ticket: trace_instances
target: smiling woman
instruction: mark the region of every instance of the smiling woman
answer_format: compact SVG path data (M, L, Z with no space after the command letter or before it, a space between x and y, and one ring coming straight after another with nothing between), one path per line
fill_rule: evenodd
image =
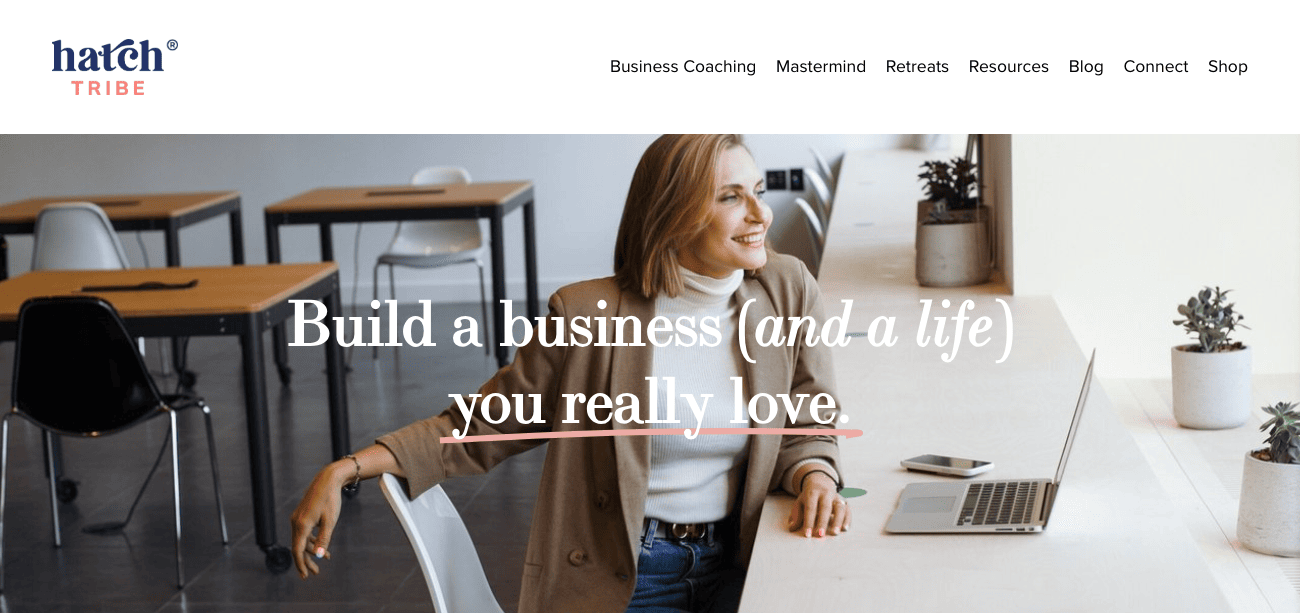
M615 246L615 278L621 286L650 298L662 293L677 297L683 290L681 268L719 279L744 269L757 270L767 262L764 236L772 221L772 212L763 201L763 177L738 135L662 136L649 147L641 159L629 190Z
M513 363L496 373L467 404L380 437L375 444L320 471L293 515L293 550L300 575L316 574L327 551L344 485L386 472L406 477L413 498L447 477L486 472L504 459L544 442L517 437L546 433L607 431L608 436L550 440L525 561L520 611L735 611L766 494L780 488L797 497L788 521L790 530L809 538L848 531L852 516L839 494L838 449L834 427L841 412L834 393L830 346L816 343L807 328L824 321L819 288L800 260L768 251L765 237L773 216L763 199L763 176L738 135L664 135L645 151L632 178L615 244L615 276L566 286L550 298L548 323L609 322L630 341L673 339L671 344L557 345L553 335L539 335L520 347ZM753 348L753 362L745 361L740 348L740 307L755 322L789 323L790 344ZM719 412L705 413L702 402L690 438L669 418L676 391L687 392ZM729 410L750 407L769 400L773 424L761 424ZM648 410L645 422L610 410L615 398ZM699 324L699 336L661 337L667 324ZM510 413L509 404L514 399L529 400L532 413ZM798 400L777 417L775 399ZM737 433L760 425L780 433Z
M745 148L738 146L724 150L718 161L718 167L716 195L708 213L708 226L686 245L680 259L681 265L689 270L716 278L723 278L738 270L757 270L766 264L765 235L772 222L772 210L763 201L764 189L763 178L752 157Z

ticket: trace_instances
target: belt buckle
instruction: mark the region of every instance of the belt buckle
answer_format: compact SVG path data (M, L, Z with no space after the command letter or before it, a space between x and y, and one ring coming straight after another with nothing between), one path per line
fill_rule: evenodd
M698 539L704 535L702 525L694 524L690 524L672 523L668 530L670 535L674 538L680 540L691 540Z

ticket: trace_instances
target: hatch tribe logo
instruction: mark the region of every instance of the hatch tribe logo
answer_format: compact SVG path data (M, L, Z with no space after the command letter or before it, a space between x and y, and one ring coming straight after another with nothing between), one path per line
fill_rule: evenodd
M53 72L112 72L116 71L133 72L163 72L163 49L151 46L148 40L124 39L115 45L111 43L96 47L86 47L78 49L72 46L65 47L60 39L53 42ZM145 81L138 79L127 80L113 79L73 79L70 83L75 96L142 96L145 92ZM173 39L166 42L166 49L173 52L179 44Z

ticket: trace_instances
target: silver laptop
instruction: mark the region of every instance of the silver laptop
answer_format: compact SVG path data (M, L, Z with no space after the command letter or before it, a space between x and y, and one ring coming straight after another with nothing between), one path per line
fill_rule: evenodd
M900 497L899 504L885 527L887 533L953 533L1042 532L1047 525L1079 425L1090 387L1095 359L1095 349L1089 364L1054 480L1042 479L912 483L906 486Z

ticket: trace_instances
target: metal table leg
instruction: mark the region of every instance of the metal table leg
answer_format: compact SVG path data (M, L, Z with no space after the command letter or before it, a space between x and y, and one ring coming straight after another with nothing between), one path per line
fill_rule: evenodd
M231 255L232 264L241 265L245 263L245 256L243 243L242 226L242 215L239 204L239 200L236 199L236 209L230 211L229 216Z
M281 322L272 328L272 343L274 358L279 378L282 385L288 385L291 379L292 371L288 364L286 329L287 325ZM281 263L281 256L279 229L279 224L268 214L265 219L265 231L268 263Z
M531 320L535 320L539 316L538 278L536 258L536 241L534 207L534 202L530 200L523 207L524 244L525 252L526 284L527 313Z
M324 343L330 413L332 456L335 460L351 452L348 410L344 378L345 369L343 347L332 340ZM341 309L339 295L341 291L336 285L335 290L326 297L324 302L332 313L337 313Z
M197 379L197 375L187 370L186 345L188 337L173 337L171 341L173 365L179 382L186 389L192 388ZM173 218L164 230L165 242L166 263L167 267L177 267L181 265L178 224Z
M490 220L490 237L491 251L493 314L497 360L499 368L508 365L509 353L509 347L503 343L507 340L503 300L507 299L504 263L504 247L502 214L499 208L493 208Z
M336 460L351 452L349 418L344 376L346 369L343 348L334 339L324 343L329 401L331 436L332 459ZM336 282L332 292L323 299L330 313L341 314L340 297L341 290ZM345 486L343 492L345 496L354 497L359 492L360 484Z
M266 555L266 567L277 574L288 569L292 561L288 548L276 544L275 511L266 390L263 354L262 332L259 328L259 317L255 313L245 316L241 335L242 361L245 404L256 542Z

